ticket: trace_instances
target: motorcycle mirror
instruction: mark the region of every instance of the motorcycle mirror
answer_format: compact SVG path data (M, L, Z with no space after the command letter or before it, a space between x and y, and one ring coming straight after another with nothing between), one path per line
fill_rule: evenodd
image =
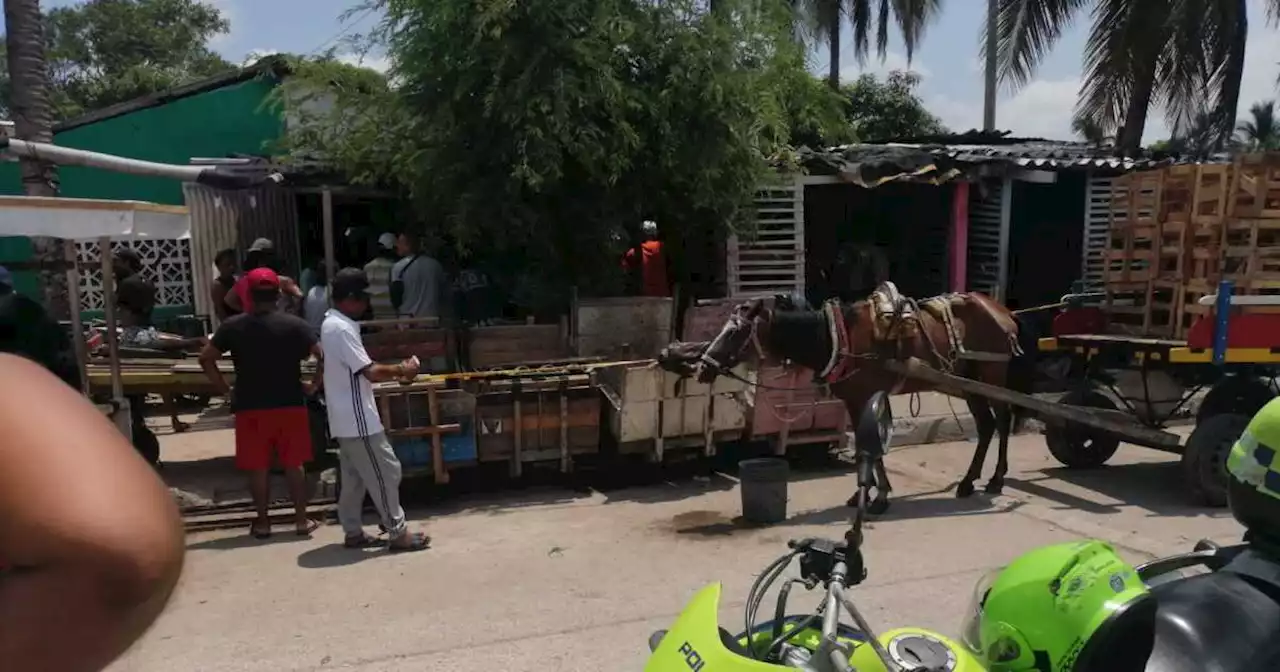
M888 395L882 391L876 391L864 406L854 431L855 451L870 459L879 459L886 453L892 429L892 412Z

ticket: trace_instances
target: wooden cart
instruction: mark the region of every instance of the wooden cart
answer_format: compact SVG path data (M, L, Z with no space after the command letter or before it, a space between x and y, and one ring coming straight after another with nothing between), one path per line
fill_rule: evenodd
M477 399L475 411L478 457L479 462L508 462L511 477L523 476L526 463L554 463L562 474L572 472L576 457L598 453L600 430L600 401L593 374L538 375L531 373L529 377L481 379L469 384Z
M746 383L732 377L720 376L710 385L663 370L655 363L602 369L598 374L601 392L607 400L605 420L621 454L644 454L652 461L662 463L671 449L696 448L703 456L715 455L717 442L742 438L747 422L747 407L744 397ZM748 374L747 366L741 365L734 370L740 378Z
M476 438L474 429L475 397L464 390L446 388L442 381L428 381L409 384L381 383L374 386L374 394L386 434L400 460L406 477L429 473L438 484L449 483L449 468L476 464L477 459Z

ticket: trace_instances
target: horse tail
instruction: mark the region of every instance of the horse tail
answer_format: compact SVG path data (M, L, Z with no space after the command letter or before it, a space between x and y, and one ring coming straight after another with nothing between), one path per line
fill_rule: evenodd
M1024 394L1032 394L1038 357L1038 332L1035 325L1027 315L1012 314L1017 326L1016 340L1020 351L1014 354L1010 361L1006 382L1009 390ZM1013 426L1016 431L1027 418L1031 417L1031 411L1020 406L1013 406L1012 410Z

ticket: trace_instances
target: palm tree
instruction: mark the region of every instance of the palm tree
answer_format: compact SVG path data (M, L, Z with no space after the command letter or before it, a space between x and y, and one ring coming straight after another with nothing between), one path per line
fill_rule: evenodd
M4 12L7 32L5 45L10 86L10 114L17 138L39 142L52 142L52 125L45 46L44 20L38 0L4 0ZM53 165L23 157L20 162L24 193L30 196L56 196L58 189L57 173ZM53 270L42 270L40 274L41 293L52 314L61 318L69 315L65 276ZM50 262L61 262L64 258L62 241L50 238L32 238L34 256L44 269L52 269Z
M851 27L854 55L860 64L865 63L871 52L871 44L874 37L876 54L882 58L886 55L892 22L903 41L908 61L912 59L923 37L925 28L940 14L942 0L914 0L910 2L889 2L885 0L789 0L803 33L814 36L815 42L826 45L828 58L827 81L832 88L840 88L841 58L843 54L842 31L846 17Z
M1200 112L1208 108L1212 124L1207 131L1219 148L1230 135L1238 101L1248 27L1247 0L996 0L999 4L997 47L1002 82L1024 85L1068 25L1087 7L1091 10L1093 24L1084 53L1085 79L1077 106L1077 116L1092 119L1108 130L1116 130L1118 150L1134 153L1139 148L1151 104L1162 104L1171 127L1198 125ZM1280 20L1280 0L1264 0L1270 21Z
M1078 117L1072 121L1072 131L1078 135L1087 143L1094 146L1101 146L1112 143L1114 140L1096 120L1085 117Z
M1275 100L1269 100L1253 104L1250 109L1250 119L1241 121L1237 127L1237 142L1248 151L1262 151L1280 149L1280 128L1275 117Z

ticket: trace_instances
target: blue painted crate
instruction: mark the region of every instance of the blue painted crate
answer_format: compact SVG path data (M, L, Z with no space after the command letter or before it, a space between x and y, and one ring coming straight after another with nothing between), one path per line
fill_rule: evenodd
M474 461L477 455L475 434L471 418L447 420L461 424L461 430L456 433L442 435L442 446L445 463L453 462ZM431 465L431 440L427 437L404 437L391 440L392 445L403 466L407 468L427 466Z

